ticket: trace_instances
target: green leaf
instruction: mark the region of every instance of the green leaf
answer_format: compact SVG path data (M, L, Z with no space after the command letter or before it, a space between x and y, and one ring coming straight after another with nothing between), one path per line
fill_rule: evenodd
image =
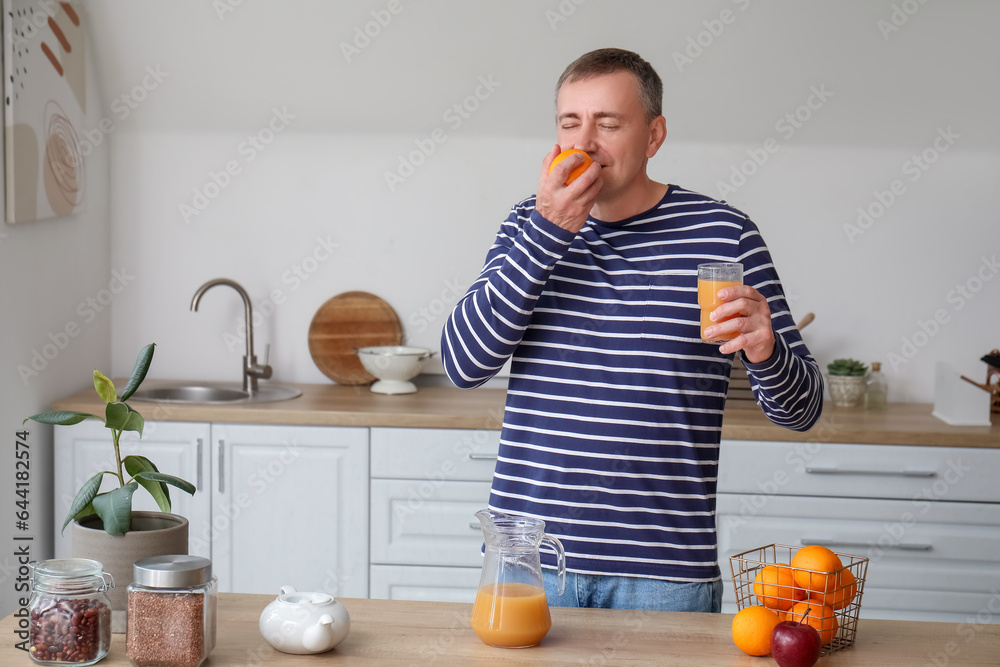
M142 348L137 358L130 378L122 394L121 399L122 402L126 401L139 387L147 374L154 352L155 344L151 343Z
M144 419L139 413L129 407L129 412L122 430L137 432L141 439L144 427Z
M94 499L98 494L104 474L114 474L107 471L103 471L98 473L85 482L78 492L71 504L69 512L62 527L63 532L66 526L73 520L81 515L82 511L89 507ZM91 512L83 516L85 516L95 512Z
M174 486L186 492L191 495L195 495L196 488L193 484L173 475L157 472L145 472L138 475L144 479L153 480Z
M116 402L118 403L109 403L106 408L106 425L108 428L120 431L134 431L138 433L141 439L144 426L144 420L140 414L125 403Z
M77 520L93 515L97 515L94 509L92 503L90 503L78 512L72 519Z
M116 390L113 382L106 376L98 370L93 370L93 376L94 386L101 399L106 403L112 403L116 401L117 397Z
M106 407L106 424L107 428L121 431L125 429L130 412L129 407L125 403L117 402L110 402Z
M123 464L128 473L141 485L147 490L156 502L161 511L170 513L171 509L171 503L168 488L163 482L146 478L144 473L154 473L158 472L154 464L145 457L137 455L128 455L123 460Z
M138 487L138 483L133 481L124 486L113 490L107 493L97 495L92 501L95 512L102 519L106 533L113 535L123 535L129 530L130 526L133 494Z
M103 421L99 416L93 414L73 411L47 411L30 416L24 419L22 423L31 420L44 424L59 425L73 425L88 419L97 419Z

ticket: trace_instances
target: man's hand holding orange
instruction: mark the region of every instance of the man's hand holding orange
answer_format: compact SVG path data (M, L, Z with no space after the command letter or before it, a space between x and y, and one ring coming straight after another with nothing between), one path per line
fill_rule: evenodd
M557 144L543 162L536 198L535 208L546 219L563 228L575 233L582 228L595 202L602 184L600 177L600 165L591 160L591 164L571 178L571 174L586 162L589 156L575 152L557 161L562 151Z

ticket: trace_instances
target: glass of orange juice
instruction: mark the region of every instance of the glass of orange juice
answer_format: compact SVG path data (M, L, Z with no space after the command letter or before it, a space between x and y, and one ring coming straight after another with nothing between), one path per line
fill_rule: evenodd
M739 333L733 332L721 335L710 340L705 338L704 332L709 326L732 318L726 318L714 323L710 318L710 314L724 302L718 298L718 292L725 288L743 284L743 265L739 263L706 263L698 265L698 302L701 309L700 328L702 340L711 343L719 343L736 338Z

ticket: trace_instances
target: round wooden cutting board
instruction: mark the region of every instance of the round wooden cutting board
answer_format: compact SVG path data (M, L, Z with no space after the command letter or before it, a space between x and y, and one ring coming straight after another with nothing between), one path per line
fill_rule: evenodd
M356 352L358 348L367 346L400 345L403 339L402 328L398 316L389 304L375 295L361 291L350 291L338 295L328 300L319 308L312 321L308 333L308 341L310 354L317 367L328 377L339 384L348 385L368 384L376 379L363 368Z

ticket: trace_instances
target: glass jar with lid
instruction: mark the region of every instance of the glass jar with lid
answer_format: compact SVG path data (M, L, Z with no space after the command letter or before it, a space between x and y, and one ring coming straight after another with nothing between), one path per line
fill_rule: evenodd
M111 640L111 606L105 591L114 585L111 575L104 572L101 563L90 559L70 558L46 560L32 564L32 590L29 605L29 655L33 662L44 665L92 665L107 655Z
M139 559L133 565L133 581L128 587L128 623L126 641L127 658L137 667L197 667L208 657L215 645L216 632L217 578L213 575L211 559L188 555L166 555Z

